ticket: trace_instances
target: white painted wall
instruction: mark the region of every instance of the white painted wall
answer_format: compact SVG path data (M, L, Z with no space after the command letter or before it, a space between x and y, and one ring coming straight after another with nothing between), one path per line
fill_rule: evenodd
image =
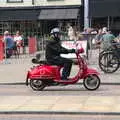
M34 6L52 6L65 5L81 5L81 0L67 0L59 1L55 1L51 2L53 1L41 0L34 0L34 4L35 2ZM5 2L8 0L0 0L0 7L12 7L27 6L33 6L32 4L32 0L23 0L23 3L9 3Z
M25 2L21 3L9 3L5 2L8 0L0 0L0 7L12 7L25 6L31 6L32 4L32 0L22 0Z
M35 4L38 5L42 6L40 5L45 6L54 6L57 5L55 6L60 5L81 5L81 0L67 0L59 1L55 1L51 2L53 1L41 0L34 0L36 1Z

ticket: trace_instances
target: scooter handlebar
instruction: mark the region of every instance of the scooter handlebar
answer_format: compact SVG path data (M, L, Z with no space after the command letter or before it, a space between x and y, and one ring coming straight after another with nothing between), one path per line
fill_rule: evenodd
M82 48L78 49L76 51L77 54L84 53L84 49Z

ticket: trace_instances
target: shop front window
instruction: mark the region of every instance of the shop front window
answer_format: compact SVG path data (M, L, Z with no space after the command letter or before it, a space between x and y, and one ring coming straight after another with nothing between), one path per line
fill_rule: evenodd
M49 1L65 1L63 0L46 0Z
M1 20L0 25L0 35L3 35L4 31L8 30L9 31L11 35L15 35L16 31L18 31L19 30L23 35L27 37L28 36L38 36L38 33L39 35L41 31L38 31L38 25L37 21L11 21L7 22L3 21L3 23Z

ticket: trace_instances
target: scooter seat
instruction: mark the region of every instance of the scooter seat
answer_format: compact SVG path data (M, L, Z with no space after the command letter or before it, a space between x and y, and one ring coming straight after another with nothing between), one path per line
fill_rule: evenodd
M40 60L40 61L34 58L32 59L32 63L37 64L42 64L47 65L58 66L53 64L52 64L48 62L45 60Z
M47 61L43 60L40 61L34 58L32 59L32 63L37 64L49 64Z
M38 62L40 63L39 64L51 65L47 62L48 61L42 60Z
M53 66L57 66L59 65L52 64L45 60L40 60L40 61L34 58L32 59L32 63L37 64L49 65Z
M40 64L48 65L57 66L57 65L52 64L44 60L40 60L42 61L39 61L39 65Z

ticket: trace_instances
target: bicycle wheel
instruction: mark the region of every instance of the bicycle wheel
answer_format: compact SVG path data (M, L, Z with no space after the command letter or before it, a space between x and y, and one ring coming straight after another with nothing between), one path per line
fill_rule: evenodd
M106 73L112 73L118 70L119 66L119 58L112 52L106 52L102 54L101 54L99 58L99 65L100 69Z

